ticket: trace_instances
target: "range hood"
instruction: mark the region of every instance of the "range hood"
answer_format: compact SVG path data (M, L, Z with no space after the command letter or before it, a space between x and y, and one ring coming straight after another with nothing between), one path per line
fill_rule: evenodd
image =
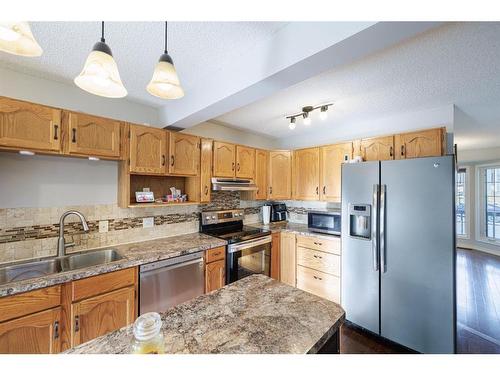
M212 190L217 191L254 191L259 190L253 181L249 179L227 178L211 178L212 186Z

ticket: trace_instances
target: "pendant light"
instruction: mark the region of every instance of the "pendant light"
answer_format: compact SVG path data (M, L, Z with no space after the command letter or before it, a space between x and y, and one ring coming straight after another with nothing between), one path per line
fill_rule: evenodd
M127 96L127 91L121 81L117 66L112 54L110 47L105 43L104 32L104 21L101 24L101 40L95 44L86 61L84 67L79 76L74 79L75 84L82 89L95 95L111 98L119 98Z
M167 44L167 22L165 22L165 47L164 54L162 54L156 66L151 80L147 87L147 91L154 96L165 99L177 99L184 96L184 92L182 88L171 57L168 53Z
M22 56L33 57L40 56L43 51L39 44L36 41L27 22L0 22L0 50L12 54Z

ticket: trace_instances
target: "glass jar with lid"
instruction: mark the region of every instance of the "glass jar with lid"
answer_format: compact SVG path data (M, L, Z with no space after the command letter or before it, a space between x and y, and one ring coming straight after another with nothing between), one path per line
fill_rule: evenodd
M161 331L162 323L160 315L154 312L146 313L138 317L135 322L133 328L134 339L132 343L131 352L135 354L164 354L164 339Z

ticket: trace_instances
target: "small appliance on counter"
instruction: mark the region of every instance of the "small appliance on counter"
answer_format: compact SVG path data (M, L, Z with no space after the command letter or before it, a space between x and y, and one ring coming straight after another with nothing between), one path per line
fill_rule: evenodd
M271 205L267 204L265 205L263 205L261 210L262 214L262 221L264 225L266 225L270 223L271 213Z
M313 232L335 235L341 235L341 211L308 211L308 229Z
M285 203L271 203L271 208L270 221L273 222L286 221L287 219L287 213L288 211Z

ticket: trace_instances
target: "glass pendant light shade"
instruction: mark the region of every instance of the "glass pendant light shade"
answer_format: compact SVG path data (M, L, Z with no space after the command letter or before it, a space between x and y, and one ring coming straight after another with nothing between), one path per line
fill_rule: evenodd
M102 37L100 42L95 44L85 63L84 67L80 74L74 80L75 84L82 89L92 94L110 98L119 98L127 96L127 91L122 83L115 60L113 59L111 50Z
M156 66L151 80L147 87L147 91L154 96L165 99L176 99L184 97L184 91L181 86L173 61L168 52L167 46L168 46L167 32L168 23L165 21L165 52L161 56Z
M27 22L0 22L0 50L11 54L30 57L40 56L43 51L39 44L36 41Z
M153 95L165 99L177 99L184 96L184 92L182 88L171 57L166 53L161 56L155 68L152 79L147 86L147 91Z

